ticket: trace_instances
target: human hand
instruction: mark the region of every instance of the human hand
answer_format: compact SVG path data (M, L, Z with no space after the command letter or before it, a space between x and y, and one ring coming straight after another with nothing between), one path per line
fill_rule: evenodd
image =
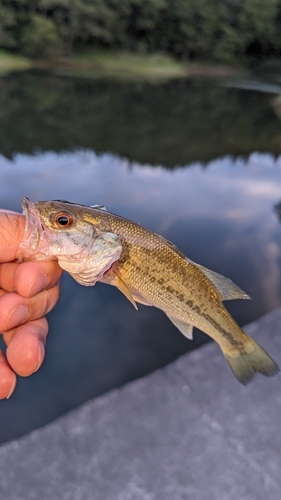
M46 338L48 331L48 324L45 316L55 305L59 296L59 278L63 272L56 261L42 262L38 261L18 263L14 261L20 256L19 246L23 238L25 223L25 216L0 209L0 331L7 346L6 355L0 350L0 399L11 397L16 385L16 374L26 377L38 370L44 360Z

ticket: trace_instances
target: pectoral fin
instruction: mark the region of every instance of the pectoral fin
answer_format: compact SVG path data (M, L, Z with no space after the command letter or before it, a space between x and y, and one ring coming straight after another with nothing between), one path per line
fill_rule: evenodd
M129 288L119 274L115 272L116 284L117 287L125 296L132 304L135 308L137 311L138 309L137 305Z
M100 281L107 284L117 287L125 296L132 304L135 308L136 310L138 309L135 300L131 291L125 281L122 275L122 272L119 266L119 262L115 262L110 269L106 272L104 274L101 278Z
M167 315L170 320L179 330L182 334L190 340L194 339L193 338L193 325L184 322L168 315Z
M193 264L198 267L213 284L219 293L222 301L226 300L243 299L250 299L250 296L248 295L240 288L228 278L220 274L210 270L186 258L187 261Z

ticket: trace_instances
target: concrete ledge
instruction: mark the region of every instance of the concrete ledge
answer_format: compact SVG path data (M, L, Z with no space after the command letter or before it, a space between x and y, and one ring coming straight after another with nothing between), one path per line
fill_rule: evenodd
M235 380L217 346L211 343L180 358L170 365L148 376L93 400L45 427L0 447L0 498L15 500L41 499L46 500L162 500L281 500L281 403L280 376L270 379L258 376L246 389ZM246 331L259 341L281 366L281 310L277 310L246 327Z

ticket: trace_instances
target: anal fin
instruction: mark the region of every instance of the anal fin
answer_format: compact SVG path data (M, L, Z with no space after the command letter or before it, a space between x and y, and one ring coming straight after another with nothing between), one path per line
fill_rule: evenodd
M134 300L139 303L146 306L152 306L152 304L148 302L147 301L145 298L138 294L134 293L133 296Z
M190 324L182 321L176 318L167 315L170 320L179 330L182 334L190 340L194 339L193 338L193 325Z

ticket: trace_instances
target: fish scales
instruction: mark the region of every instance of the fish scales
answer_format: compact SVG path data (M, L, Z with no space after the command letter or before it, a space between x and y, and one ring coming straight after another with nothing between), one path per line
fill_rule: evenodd
M222 304L223 300L248 298L247 294L228 279L189 260L175 245L159 235L129 220L106 211L101 206L89 207L62 201L38 202L34 204L26 198L22 202L27 221L24 240L21 245L24 258L45 260L57 258L60 266L67 271L82 285L90 286L99 281L115 286L128 298L137 309L136 302L154 306L164 311L177 328L188 338L192 338L192 326L198 327L218 343L234 374L241 383L245 384L249 382L257 371L270 377L278 372L278 366L266 352L240 328Z
M215 288L210 286L209 281L196 266L186 261L184 255L171 243L154 233L123 218L114 216L106 212L101 215L100 223L102 228L114 232L119 236L124 248L119 259L119 264L123 271L128 287L137 294L138 292L152 305L161 309L171 316L175 316L184 322L189 322L202 329L202 315L207 322L214 326L213 336L217 337L218 324L211 315L214 302L219 309L220 316L227 320L236 331L237 325L221 304L219 295ZM220 327L220 331L226 339L230 338L237 347L243 343L228 331ZM197 292L197 303L192 299Z

